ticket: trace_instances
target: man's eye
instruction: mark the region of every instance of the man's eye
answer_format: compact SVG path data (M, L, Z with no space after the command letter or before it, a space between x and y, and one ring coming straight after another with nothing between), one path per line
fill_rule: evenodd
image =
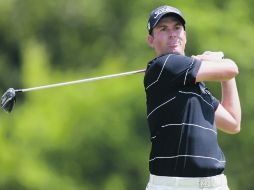
M181 27L182 26L178 25L176 26L175 27L176 31L177 30L181 29Z

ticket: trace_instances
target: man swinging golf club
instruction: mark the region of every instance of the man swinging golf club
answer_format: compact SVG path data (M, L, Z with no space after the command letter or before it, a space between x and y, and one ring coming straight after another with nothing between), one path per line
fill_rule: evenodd
M148 23L148 43L154 49L156 56L153 60L149 62L145 73L144 84L147 100L147 118L151 135L152 146L149 160L150 178L147 186L147 190L167 190L176 189L180 190L184 189L195 190L201 189L214 190L228 190L226 175L223 174L226 162L217 140L217 128L227 133L236 133L240 131L241 111L235 78L238 73L238 69L235 63L229 59L223 59L223 52L206 52L203 54L191 57L185 56L186 35L185 28L185 20L182 14L178 9L168 6L161 6L152 11ZM136 71L69 82L17 90L11 88L6 91L2 97L1 104L2 108L9 112L12 111L16 98L16 93L24 92L80 83L122 76L144 72L145 70ZM222 99L220 103L209 91L205 86L204 81L211 81L220 82L222 87Z
M233 134L240 132L241 110L235 78L238 73L238 68L232 60L223 58L223 52L206 52L203 54L191 57L185 56L186 35L185 26L185 19L179 10L170 6L162 6L153 10L150 15L148 22L148 43L154 50L157 57L148 63L144 79L144 85L146 93L147 103L147 118L151 136L151 148L149 164L150 176L146 190L196 190L200 189L213 190L228 190L226 175L223 174L226 162L217 140L217 129ZM221 82L222 99L220 103L205 86L204 81Z

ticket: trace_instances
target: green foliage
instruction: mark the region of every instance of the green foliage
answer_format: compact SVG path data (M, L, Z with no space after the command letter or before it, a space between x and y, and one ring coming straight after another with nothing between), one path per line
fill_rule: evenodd
M206 50L224 51L225 55L235 60L240 69L240 74L237 79L243 112L242 131L239 135L232 136L220 133L219 140L227 159L227 167L226 171L231 189L251 190L254 174L251 169L253 157L253 144L254 129L250 126L254 125L253 112L254 104L252 100L254 88L251 84L254 67L252 63L254 57L253 20L252 1L221 1L217 0L207 1L191 0L187 1L151 1L85 0L72 1L68 0L21 0L0 0L0 91L2 95L8 87L24 88L122 72L145 68L148 61L155 55L146 42L147 30L146 31L147 18L151 10L156 6L168 3L182 9L187 21L187 31L188 41L186 54L190 55L201 53ZM13 113L9 114L0 111L0 189L17 190L36 190L49 189L74 190L117 189L121 190L138 189L144 189L149 176L148 165L150 143L146 120L145 95L143 87L143 73L126 77L26 93L19 95ZM220 98L219 84L209 84L210 88Z

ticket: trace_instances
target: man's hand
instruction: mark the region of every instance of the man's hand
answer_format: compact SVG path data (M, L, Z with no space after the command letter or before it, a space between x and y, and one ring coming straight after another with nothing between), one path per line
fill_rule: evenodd
M220 60L224 58L224 53L220 51L219 52L205 51L204 53L200 55L192 56L193 58L203 61L213 61Z

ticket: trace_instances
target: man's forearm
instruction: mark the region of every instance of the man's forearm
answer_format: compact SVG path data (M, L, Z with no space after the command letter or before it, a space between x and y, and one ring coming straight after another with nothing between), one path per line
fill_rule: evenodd
M222 99L221 103L223 107L227 110L236 121L240 127L241 117L241 109L239 97L237 87L235 78L229 79L231 80L221 82L222 92Z

